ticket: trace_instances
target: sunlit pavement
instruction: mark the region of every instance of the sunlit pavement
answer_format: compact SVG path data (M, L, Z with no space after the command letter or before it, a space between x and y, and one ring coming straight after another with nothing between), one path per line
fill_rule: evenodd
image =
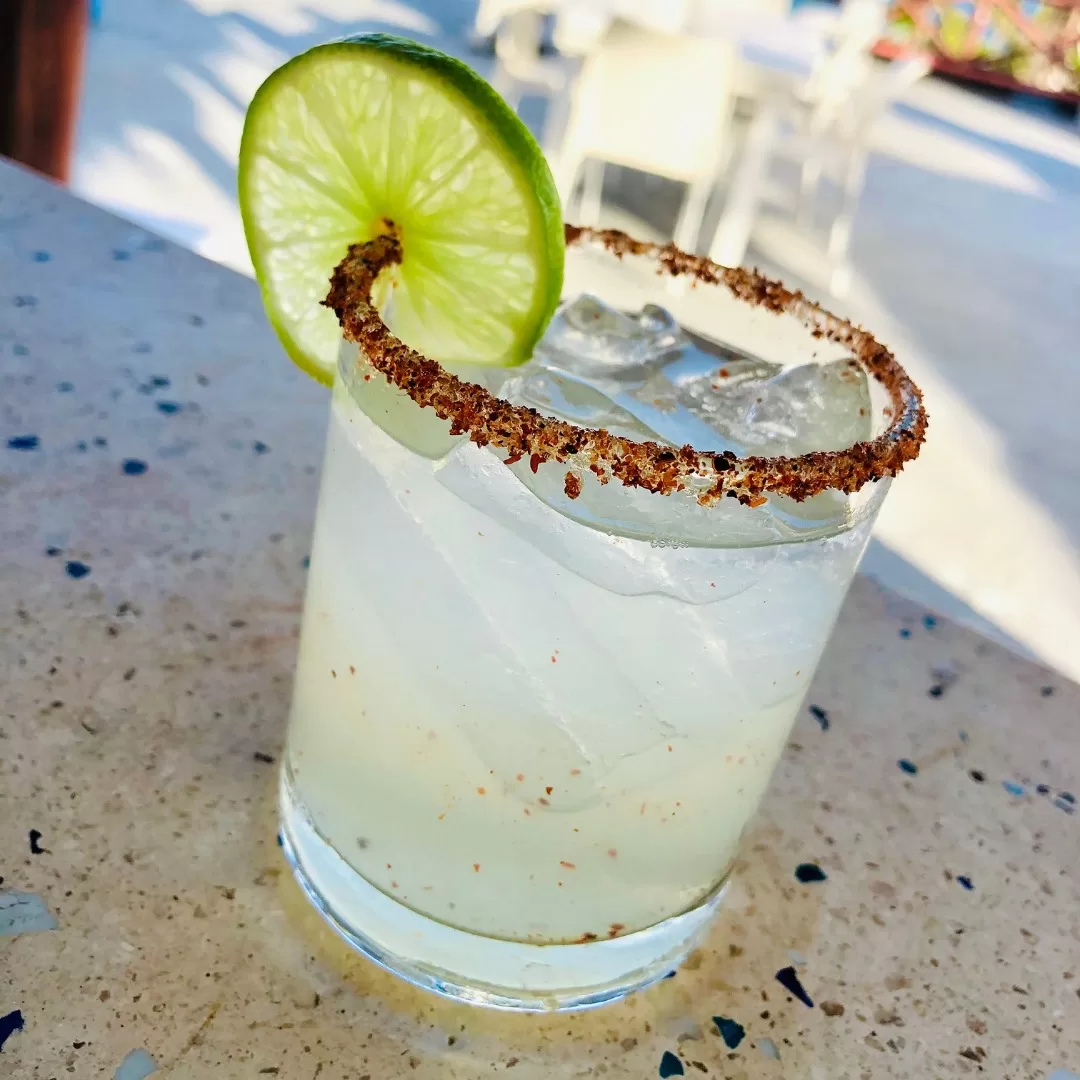
M928 445L888 498L864 569L885 583L1080 678L1080 164L1080 129L1061 118L1019 109L935 80L926 80L881 124L854 241L855 285L841 307L895 349L926 392L932 420ZM379 29L416 37L465 56L473 0L304 0L105 0L102 22L91 32L74 186L75 192L240 271L250 273L234 194L235 162L245 105L263 77L280 62L312 44L356 30ZM778 218L762 223L749 258L820 295L821 267L816 247Z

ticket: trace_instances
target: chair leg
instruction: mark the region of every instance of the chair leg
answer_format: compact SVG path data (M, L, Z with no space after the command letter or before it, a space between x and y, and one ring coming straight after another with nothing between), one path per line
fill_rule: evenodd
M521 99L521 85L508 70L501 61L496 64L490 80L490 85L506 102L511 108L516 111Z
M835 299L844 299L850 291L853 281L854 274L853 267L846 259L832 269L829 279L829 292Z
M814 227L817 195L825 165L824 157L828 152L823 144L827 142L836 117L836 106L824 103L815 108L805 123L804 137L810 144L810 151L803 160L796 206L796 223L799 228L808 231Z
M813 228L815 217L815 204L823 168L821 158L816 154L812 154L804 160L801 171L799 189L796 206L796 222L799 228L808 231Z
M541 146L549 161L557 161L566 135L570 115L571 97L569 86L562 86L550 93L547 100L544 122L540 140Z
M480 0L477 6L472 33L479 39L486 39L494 36L497 31L501 20L503 16L502 5L491 0Z
M763 104L750 123L745 144L732 177L724 208L713 239L709 256L717 263L727 266L739 266L745 257L765 181L768 176L778 123L778 115L774 106Z
M581 195L578 212L579 222L584 225L596 226L599 222L602 203L603 183L605 168L605 162L594 159L589 159L584 163Z
M586 161L575 146L564 143L554 155L549 156L557 188L562 204L564 219L573 220L571 213L579 175Z
M706 207L714 185L714 177L710 174L708 177L698 178L687 185L674 231L674 243L683 250L692 253L696 251Z
M830 292L838 299L846 296L851 286L854 274L848 255L853 228L864 183L867 161L867 149L862 143L851 146L842 183L842 204L830 230L827 253L831 267Z
M834 220L830 231L828 245L828 255L831 261L839 262L845 258L849 247L854 224L864 183L867 161L867 152L865 146L857 144L851 147L842 183L842 201L840 210Z

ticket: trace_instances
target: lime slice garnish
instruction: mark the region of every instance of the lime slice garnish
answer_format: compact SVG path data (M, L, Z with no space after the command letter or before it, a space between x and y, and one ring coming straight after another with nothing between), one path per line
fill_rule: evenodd
M465 64L431 48L384 34L367 34L315 47L275 70L259 88L247 111L239 158L239 200L249 249L269 317L292 359L320 381L332 382L342 333L334 314L319 304L327 294L330 274L351 245L392 229L401 240L402 264L385 273L378 304L395 334L418 351L444 364L471 363L510 366L527 360L557 305L562 281L564 246L559 200L548 165L532 135L496 92Z

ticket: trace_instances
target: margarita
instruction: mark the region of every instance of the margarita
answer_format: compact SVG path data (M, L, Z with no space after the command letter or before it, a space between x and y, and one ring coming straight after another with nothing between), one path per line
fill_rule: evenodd
M584 1007L615 999L668 973L698 941L719 904L744 831L764 794L893 475L918 452L927 423L917 388L875 339L770 280L627 237L567 227L564 236L552 177L533 139L492 89L459 62L412 42L374 34L321 46L284 65L260 88L247 113L240 157L240 207L269 316L292 358L334 390L281 792L283 848L305 890L335 928L359 950L417 984L473 1002L529 1010Z

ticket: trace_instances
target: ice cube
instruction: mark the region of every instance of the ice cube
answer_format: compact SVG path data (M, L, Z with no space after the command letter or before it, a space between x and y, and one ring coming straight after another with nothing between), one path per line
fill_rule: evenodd
M576 423L605 427L634 439L654 439L675 446L691 445L702 451L733 451L738 454L797 455L808 451L839 449L871 436L870 394L865 372L850 359L788 367L744 354L721 342L682 330L668 311L650 304L635 314L620 311L587 294L564 302L536 351L531 370L521 377L515 399Z
M750 383L756 384L775 377L783 371L782 365L756 358L734 355L719 357L694 347L686 349L677 360L665 366L663 373L667 380L677 389L695 385L704 378L719 390L728 393Z
M685 338L674 317L660 306L649 304L636 314L628 314L609 306L594 296L583 294L566 301L559 308L536 350L536 359L542 364L565 372L594 377L632 377L644 367L656 362L681 344Z
M719 452L729 450L740 454L744 452L743 445L714 424L686 401L683 388L711 382L719 371L739 372L738 383L747 379L768 377L782 370L779 366L762 361L705 351L694 344L684 343L679 350L670 354L663 366L647 373L647 377L633 385L621 387L611 384L603 384L616 403L657 434L660 440L679 447L689 444L699 450Z
M657 433L637 420L631 413L615 404L611 397L596 385L559 371L537 368L505 383L501 395L513 403L529 406L546 415L553 416L584 427L603 428L613 433L635 440L654 440L658 438Z
M869 388L865 372L854 360L840 360L825 364L814 363L773 371L773 365L762 365L759 372L733 364L726 365L710 375L685 378L677 384L679 401L684 407L746 453L793 456L812 451L842 449L871 436L871 408Z
M509 467L525 487L547 505L573 521L621 538L648 544L652 551L626 574L635 581L632 592L658 592L691 603L708 603L719 598L716 585L693 575L692 568L701 548L751 547L806 534L806 526L794 515L782 519L772 512L771 503L753 511L730 499L702 507L691 488L665 496L612 481L605 485L586 469L577 474L582 488L574 499L565 493L565 468L542 463L534 475L526 458ZM738 575L726 574L723 588L741 592L749 584ZM605 550L605 565L612 553Z
M507 399L582 426L605 428L630 439L654 441L711 452L782 454L845 446L870 433L869 398L864 374L849 361L791 368L740 352L724 343L685 331L665 339L665 348L649 354L649 363L636 363L632 343L644 323L665 333L673 326L669 313L649 306L636 316L619 312L588 296L566 302L532 362L508 380L501 391ZM757 513L737 505L699 507L692 490L667 498L615 484L604 486L586 471L576 500L564 493L564 469L544 466L535 474L525 458L510 467L522 484L547 505L575 521L628 538L707 546L754 545L840 526L847 517L847 498L832 492L800 505L776 495ZM653 589L692 602L682 581L676 585L663 573L649 581ZM589 359L598 342L609 347L598 366ZM586 356L564 357L563 349L582 348Z
M654 440L674 446L691 445L709 451L739 450L681 404L676 391L676 382L713 374L723 362L739 362L734 353L720 344L708 342L708 353L694 344L705 340L683 334L668 311L650 304L634 315L622 313L587 295L565 302L536 351L533 363L505 388L507 398L577 424L602 428L635 440Z
M435 466L435 477L451 492L572 573L619 595L663 595L691 604L710 604L751 587L762 574L766 559L747 560L736 550L718 588L715 574L702 569L703 561L711 567L718 557L678 543L663 545L654 538L677 534L684 543L762 543L776 538L767 515L747 514L742 506L700 507L691 497L655 495L614 481L604 486L589 472L582 473L582 496L570 501L563 488L566 467L544 462L533 474L527 458L507 467L500 452L463 442Z

